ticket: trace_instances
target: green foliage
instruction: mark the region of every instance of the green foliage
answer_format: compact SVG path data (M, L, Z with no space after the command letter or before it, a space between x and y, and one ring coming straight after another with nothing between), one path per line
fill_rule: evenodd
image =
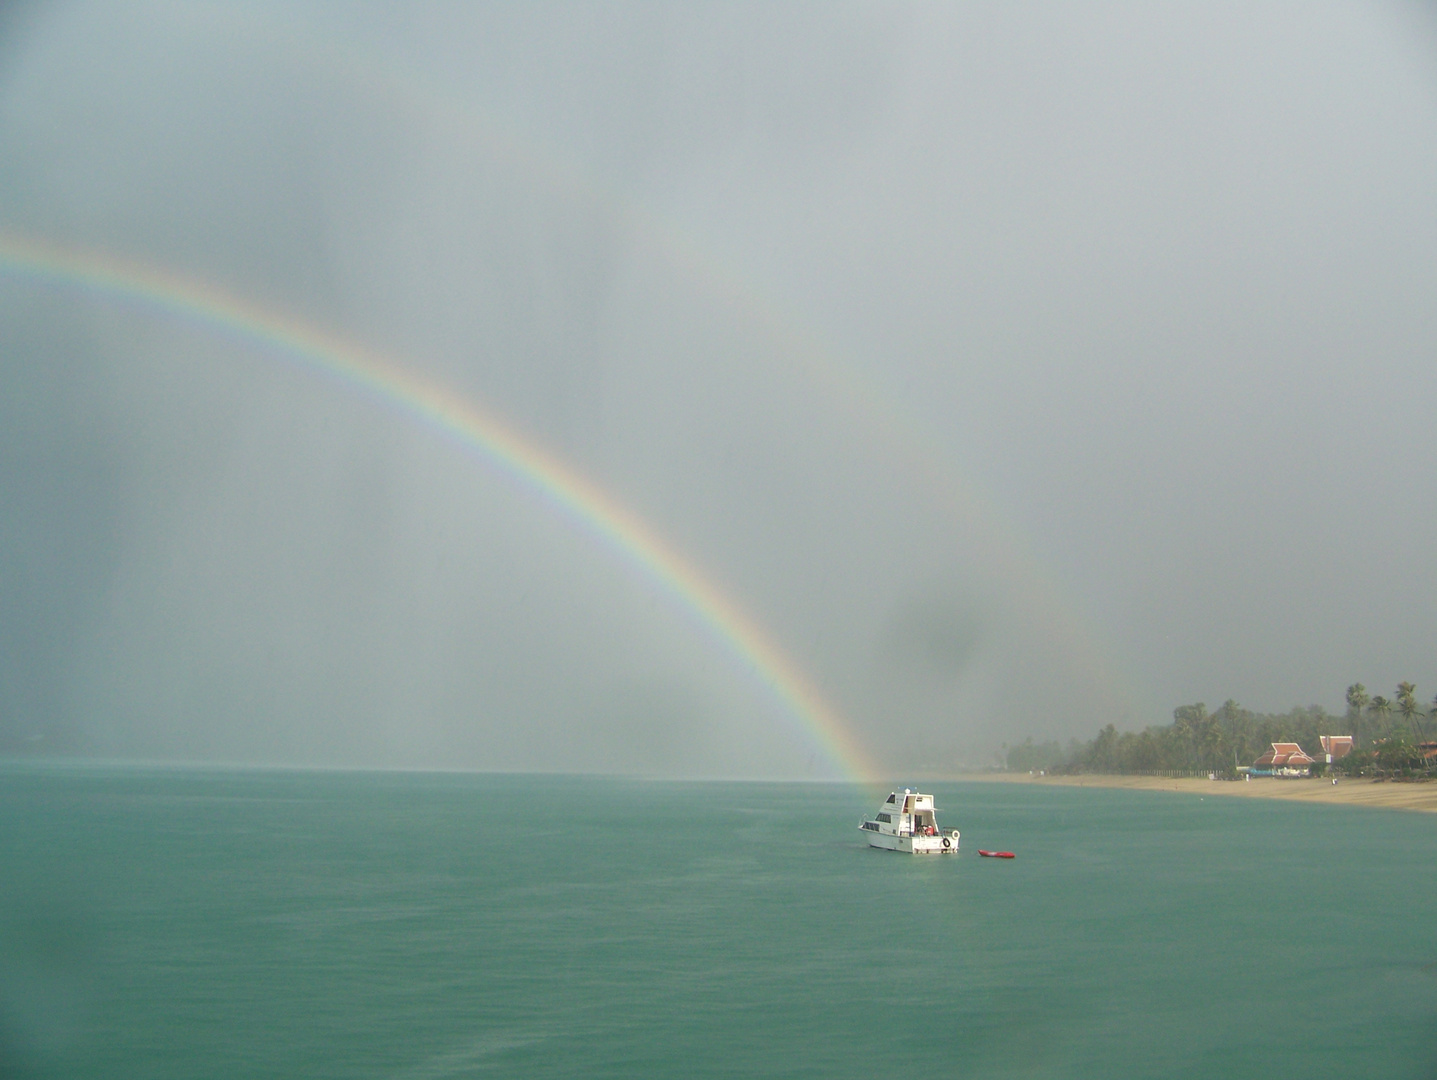
M1359 747L1330 766L1333 772L1349 776L1357 776L1371 771L1375 765L1375 755L1372 749L1367 747Z
M1365 742L1366 725L1364 719L1364 712L1371 699L1364 685L1359 682L1348 686L1346 693L1348 733L1354 735L1360 744Z
M1371 700L1368 706L1368 714L1374 725L1374 733L1378 735L1384 735L1389 732L1392 707L1390 701L1382 695L1375 695Z
M1350 726L1340 717L1333 716L1319 706L1298 707L1284 714L1258 714L1229 700L1212 713L1201 703L1177 707L1171 725L1150 727L1142 731L1120 733L1110 723L1092 741L1075 746L1057 770L1067 772L1120 773L1173 772L1233 776L1238 765L1248 765L1277 741L1296 741L1314 757L1320 753L1320 735L1347 733Z
M1376 766L1382 771L1394 774L1405 774L1422 770L1424 762L1421 753L1415 745L1402 734L1397 734L1381 742L1375 749Z
M1410 729L1420 742L1421 733L1417 718L1422 711L1416 700L1415 693L1416 688L1413 683L1404 681L1398 684L1396 696L1398 710Z
M1381 695L1371 696L1360 682L1346 688L1346 717L1330 714L1319 706L1296 707L1283 714L1261 714L1243 708L1231 699L1211 713L1203 702L1176 707L1171 725L1156 725L1137 732L1120 732L1109 723L1090 742L1072 742L1062 760L1039 766L1021 766L1070 773L1210 773L1233 777L1238 765L1249 765L1277 742L1296 742L1313 758L1321 757L1321 735L1351 734L1356 741L1353 753L1329 767L1337 774L1430 775L1437 766L1424 760L1421 751L1423 709L1417 703L1415 684L1402 682L1391 701ZM1321 760L1311 770L1318 776L1328 768ZM1393 725L1394 703L1405 724ZM1437 720L1436 700L1430 715Z

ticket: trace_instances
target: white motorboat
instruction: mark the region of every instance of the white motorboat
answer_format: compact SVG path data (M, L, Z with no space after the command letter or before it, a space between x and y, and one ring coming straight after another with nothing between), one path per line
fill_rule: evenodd
M932 796L905 788L902 792L892 792L880 807L873 820L864 820L859 827L866 835L870 846L916 854L945 854L959 852L959 830L940 830L937 825Z

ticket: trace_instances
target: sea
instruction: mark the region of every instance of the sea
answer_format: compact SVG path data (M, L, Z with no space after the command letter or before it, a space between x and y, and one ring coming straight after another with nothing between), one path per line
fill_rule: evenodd
M941 825L963 830L959 856L919 858L867 848L856 826L883 794L840 783L669 782L585 776L313 771L15 763L0 765L0 1076L85 1078L804 1077L822 1078L1071 1077L1437 1077L1437 815L1243 798L995 783L933 783ZM978 858L978 847L1015 851L1013 861Z

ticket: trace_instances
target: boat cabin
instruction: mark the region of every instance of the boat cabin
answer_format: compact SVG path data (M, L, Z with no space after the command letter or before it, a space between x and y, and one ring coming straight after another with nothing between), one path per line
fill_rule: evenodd
M933 796L906 790L890 794L883 807L876 816L878 821L893 824L898 835L928 835L930 830L936 830Z

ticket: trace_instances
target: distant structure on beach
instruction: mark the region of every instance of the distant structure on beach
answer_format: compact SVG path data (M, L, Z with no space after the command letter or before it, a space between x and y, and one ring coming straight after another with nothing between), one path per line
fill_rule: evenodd
M1327 765L1333 764L1350 754L1354 748L1354 737L1349 735L1322 735L1320 738Z
M1273 742L1269 750L1255 761L1248 772L1251 776L1304 777L1310 775L1310 768L1315 759L1306 754L1296 742Z

